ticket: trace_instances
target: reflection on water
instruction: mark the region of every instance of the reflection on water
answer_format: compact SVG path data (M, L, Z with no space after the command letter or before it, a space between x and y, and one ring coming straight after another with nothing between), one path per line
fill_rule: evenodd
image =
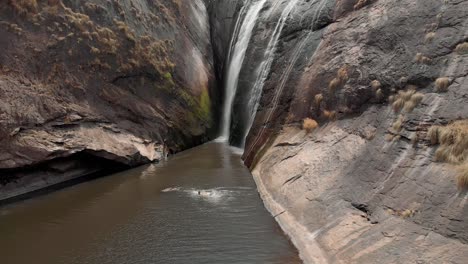
M48 263L80 264L123 263L300 263L295 250L284 236L272 218L264 208L248 170L243 166L238 153L220 143L211 143L176 155L166 163L146 166L75 186L50 194L0 208L0 249L1 263Z

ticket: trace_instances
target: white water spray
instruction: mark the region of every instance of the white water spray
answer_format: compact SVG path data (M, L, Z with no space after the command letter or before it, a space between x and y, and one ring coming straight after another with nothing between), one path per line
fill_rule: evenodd
M267 0L260 0L255 2L248 4L248 9L243 9L239 15L234 32L238 34L237 39L234 34L231 44L229 57L229 63L227 76L224 107L223 108L223 114L221 135L220 140L225 141L229 141L232 106L237 89L239 74L243 63L250 39L260 11L263 7L266 1ZM244 17L243 14L241 14L248 10ZM239 22L243 19L242 23Z
M258 69L258 74L256 80L252 89L250 93L249 106L250 113L249 113L247 122L247 126L245 130L243 136L242 146L246 145L245 144L245 139L252 126L258 107L260 99L263 89L264 83L269 74L277 47L278 42L282 31L290 14L298 2L298 0L291 0L284 9L275 28L266 50L264 54L264 60L260 65Z

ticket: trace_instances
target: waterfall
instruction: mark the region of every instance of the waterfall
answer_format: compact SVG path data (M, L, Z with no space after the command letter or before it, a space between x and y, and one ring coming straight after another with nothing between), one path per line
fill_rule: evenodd
M223 111L222 127L220 141L229 141L232 111L232 107L237 88L239 74L243 63L250 39L260 11L263 7L266 1L267 0L259 0L257 1L249 2L242 8L237 20L233 36L231 41L231 45L228 56L229 62L226 85L225 96ZM248 10L244 16L245 10Z
M252 89L251 88L249 103L249 112L246 129L243 132L243 137L242 146L244 146L246 137L252 126L259 104L260 99L263 89L264 83L269 74L276 50L278 41L289 15L296 5L299 0L291 0L284 9L277 23L264 55L264 59L257 70L258 74L256 80Z

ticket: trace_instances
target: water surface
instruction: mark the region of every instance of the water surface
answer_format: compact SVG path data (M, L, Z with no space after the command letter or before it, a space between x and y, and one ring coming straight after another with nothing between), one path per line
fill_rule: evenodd
M171 160L162 164L146 166L84 183L49 194L0 208L0 253L1 263L10 264L43 263L83 264L156 263L301 263L294 248L283 234L270 214L265 210L256 190L252 177L240 161L240 156L221 143L210 143L174 156Z

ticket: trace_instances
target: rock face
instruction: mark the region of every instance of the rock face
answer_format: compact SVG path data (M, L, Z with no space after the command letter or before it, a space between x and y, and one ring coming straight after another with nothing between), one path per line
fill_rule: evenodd
M458 165L435 161L437 146L432 145L427 134L430 126L447 124L459 119L468 119L468 57L463 46L467 40L468 16L468 0L431 1L391 0L368 1L362 0L300 1L268 1L257 24L241 73L234 114L242 113L249 92L258 78L258 70L268 57L265 52L281 16L290 4L294 5L280 34L268 73L265 78L254 123L248 135L243 158L252 171L267 206L299 249L304 260L311 263L382 263L465 263L468 258L468 224L467 195L457 190ZM317 120L319 127L308 134L300 128L305 117ZM243 128L233 123L233 142L239 141Z
M0 4L0 132L1 151L0 158L0 199L42 187L68 179L115 166L132 166L162 159L169 153L177 152L208 140L214 136L216 119L212 110L218 108L216 82L210 37L209 16L203 0L187 1L107 1L103 0L83 1L76 0L54 1L25 1L7 0ZM9 192L21 188L25 190L18 192ZM63 175L64 170L70 175Z
M455 136L435 140L429 130L435 125L445 126L458 119L468 119L468 35L468 0L265 0L243 62L233 112L231 142L240 146L253 119L245 144L244 161L251 169L266 205L298 248L304 261L313 263L465 263L468 258L468 196L457 189L456 180L461 156L467 152L443 154L435 143L454 144ZM0 6L0 120L2 152L0 158L1 199L23 192L107 168L130 166L162 158L169 152L175 152L207 140L213 136L217 115L210 113L221 106L222 92L215 89L215 81L224 82L234 27L242 6L253 1L208 0L178 1L98 1L9 1ZM316 119L319 127L306 127L309 132L301 128L304 118Z

